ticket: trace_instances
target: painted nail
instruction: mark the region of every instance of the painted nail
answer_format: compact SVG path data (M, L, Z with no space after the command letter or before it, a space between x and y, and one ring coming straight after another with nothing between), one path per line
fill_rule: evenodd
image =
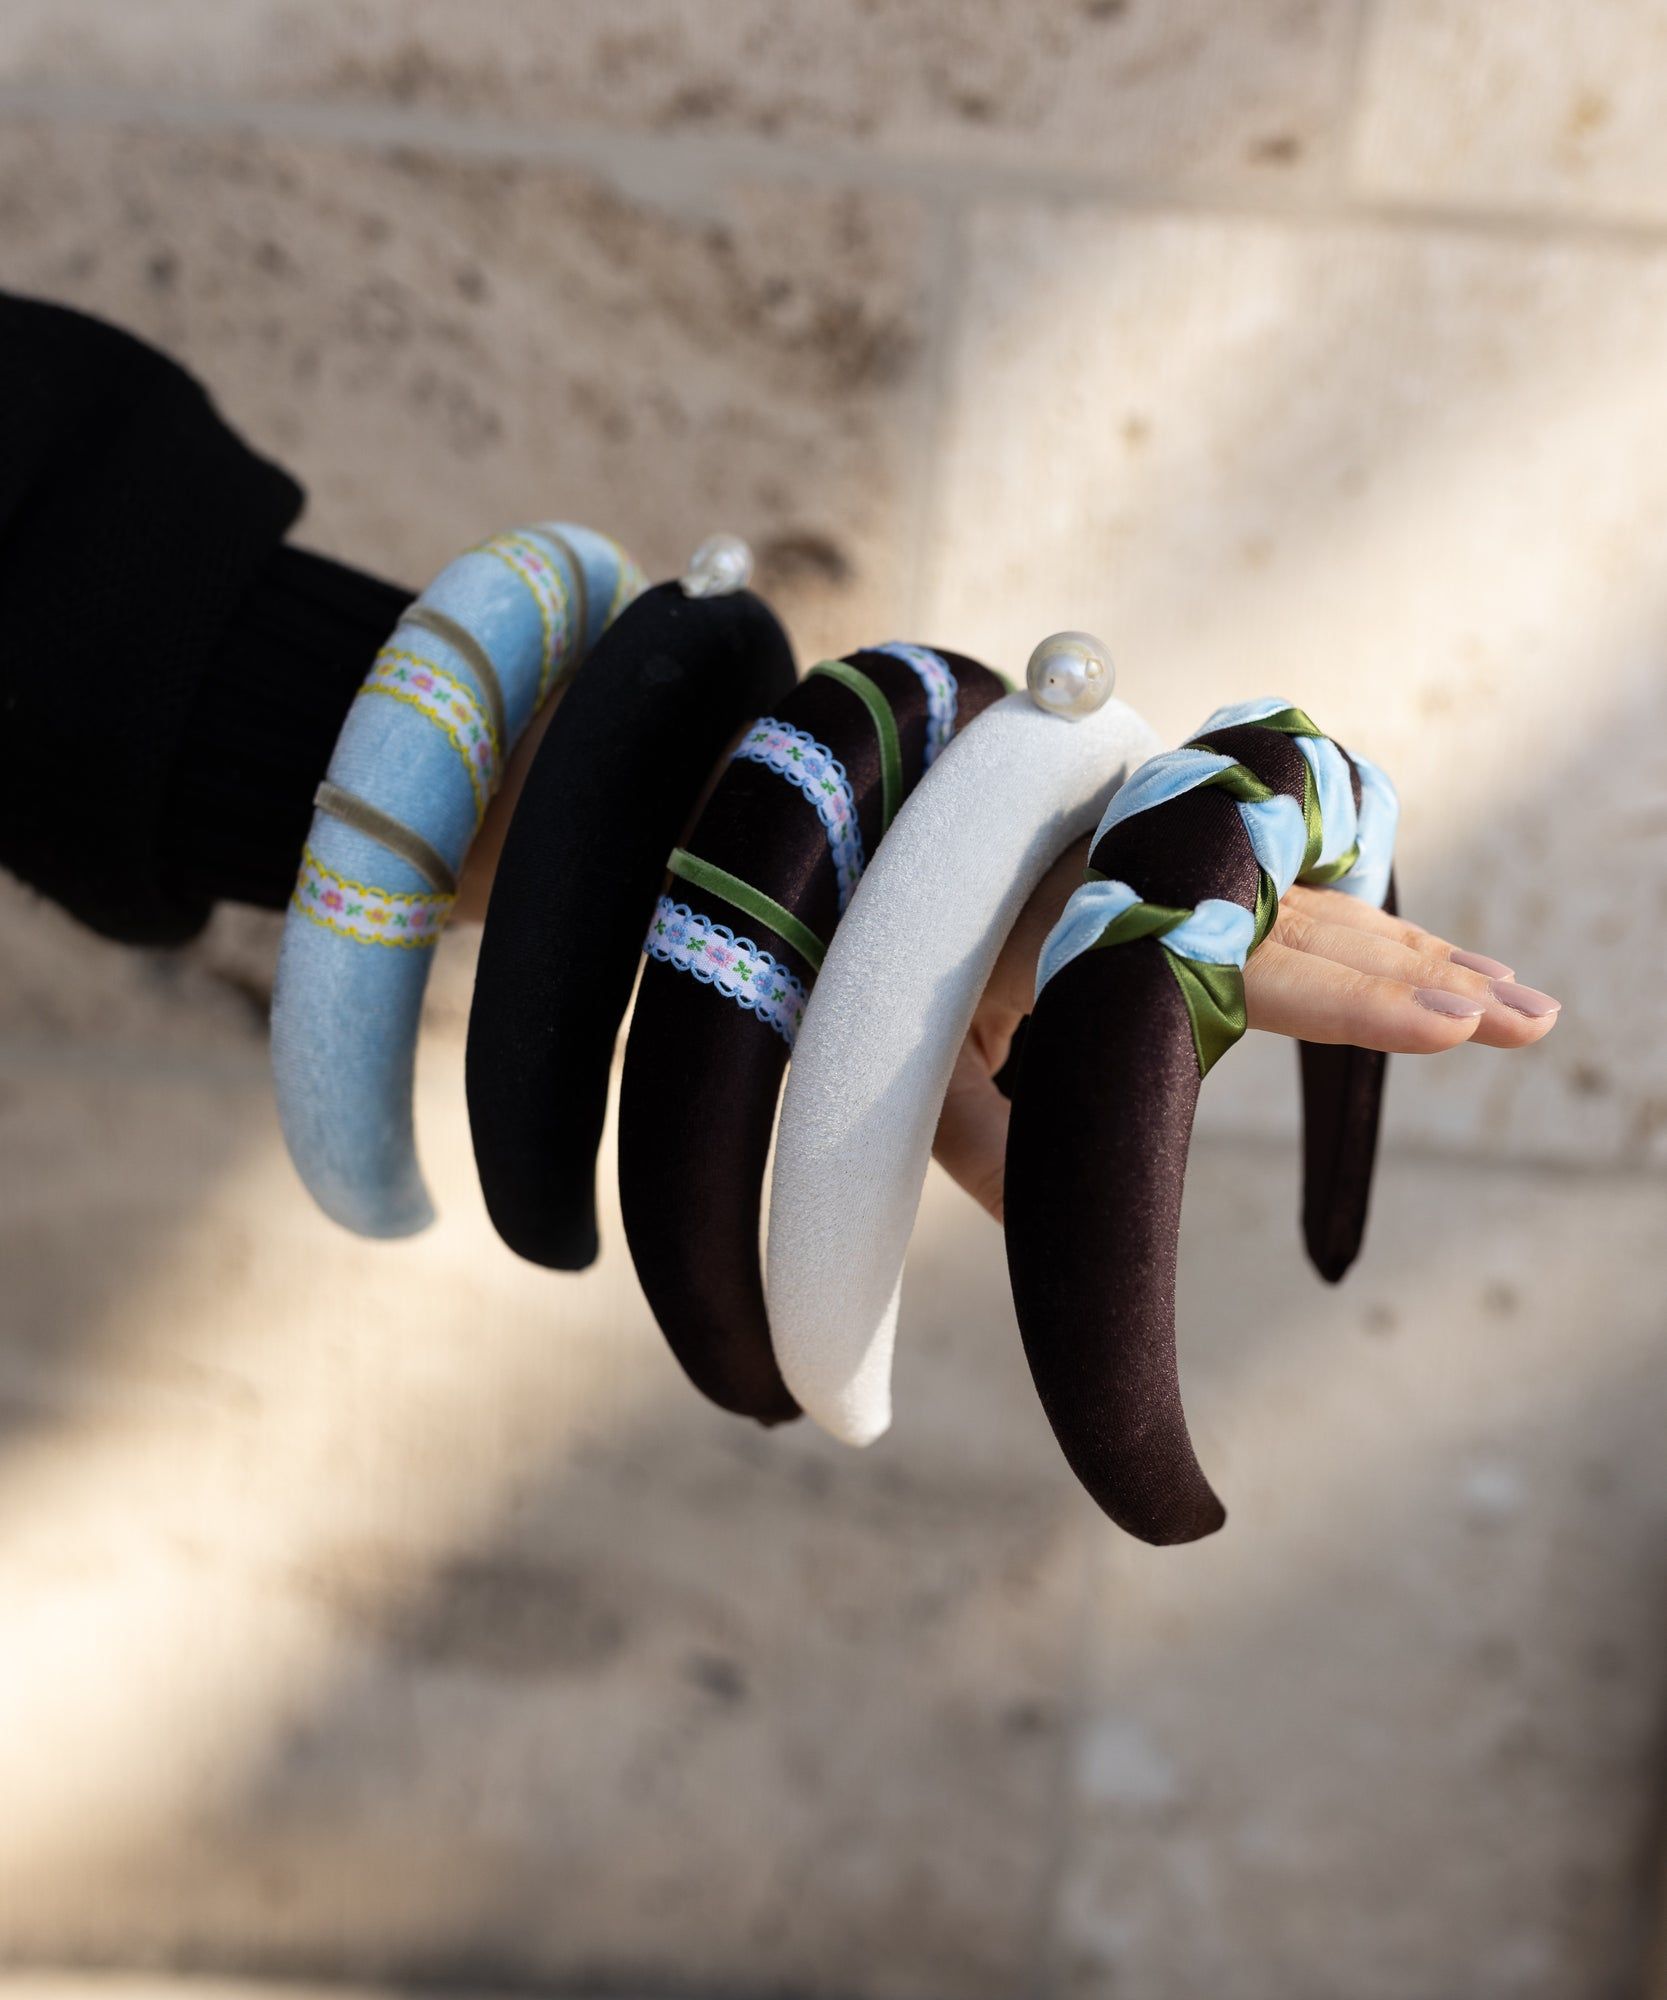
M1490 987L1494 997L1502 1004L1530 1018L1541 1019L1560 1012L1561 1002L1541 991L1510 981L1495 980Z
M1484 1005L1464 995L1443 989L1429 988L1417 988L1413 995L1415 1002L1430 1011L1453 1018L1472 1019L1484 1013Z
M1495 979L1510 980L1513 976L1513 968L1487 955L1454 948L1449 954L1452 963Z

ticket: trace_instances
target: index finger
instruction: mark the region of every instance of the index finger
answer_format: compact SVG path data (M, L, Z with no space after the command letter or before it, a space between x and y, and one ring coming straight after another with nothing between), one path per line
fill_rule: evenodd
M1288 891L1280 906L1315 922L1366 932L1407 948L1427 958L1451 959L1468 969L1496 978L1512 977L1513 968L1491 956L1458 948L1446 939L1362 899L1334 889L1298 886Z

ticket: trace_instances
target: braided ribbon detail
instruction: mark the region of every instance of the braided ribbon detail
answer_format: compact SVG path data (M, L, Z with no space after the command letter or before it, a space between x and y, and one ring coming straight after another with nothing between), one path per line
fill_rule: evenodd
M1348 757L1303 711L1275 697L1219 708L1188 745L1148 760L1113 797L1094 835L1094 847L1117 824L1202 786L1220 787L1235 799L1259 872L1256 908L1209 897L1189 911L1147 903L1133 886L1089 870L1050 933L1040 955L1036 992L1080 954L1150 937L1159 943L1187 1006L1201 1077L1246 1030L1243 965L1272 927L1281 898L1293 883L1332 887L1381 905L1388 888L1399 804L1389 778L1365 759L1352 759L1361 784L1357 807ZM1305 763L1302 799L1275 792L1241 762L1206 747L1213 733L1248 725L1293 737Z

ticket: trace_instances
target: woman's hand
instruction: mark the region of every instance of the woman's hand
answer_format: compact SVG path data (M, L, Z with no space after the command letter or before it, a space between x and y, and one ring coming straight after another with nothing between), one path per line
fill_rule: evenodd
M1457 950L1445 940L1337 891L1297 887L1284 897L1273 931L1247 962L1245 979L1248 1026L1316 1043L1344 1043L1400 1054L1436 1055L1470 1040L1508 1050L1540 1041L1555 1023L1560 1003L1534 989L1517 985L1507 965L1478 954ZM1031 1008L1040 947L1082 875L1088 843L1081 841L1060 857L1024 908L991 977L954 1067L933 1150L940 1163L997 1221L1002 1217L1004 1166L1009 1107L992 1080L1006 1061L1018 1023Z

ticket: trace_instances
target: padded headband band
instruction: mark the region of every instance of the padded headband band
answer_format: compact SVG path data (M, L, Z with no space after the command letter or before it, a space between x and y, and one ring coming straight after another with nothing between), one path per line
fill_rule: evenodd
M273 1075L285 1141L303 1181L326 1214L363 1236L397 1238L425 1227L434 1213L415 1156L411 1100L418 1022L434 944L449 917L463 863L512 749L534 712L644 581L634 563L608 538L580 526L543 524L498 535L449 564L404 614L347 714L318 801L280 949L272 1012Z
M670 850L682 835L715 768L740 728L785 697L796 676L788 639L767 605L726 577L715 595L691 595L688 581L651 588L619 619L573 681L533 761L496 873L482 940L467 1040L468 1103L475 1154L489 1211L502 1239L520 1255L555 1269L581 1269L597 1255L594 1178L613 1052Z
M1290 704L1267 700L1218 711L1191 744L1147 763L1112 801L1096 833L1087 874L1046 942L1012 1110L1007 1153L1006 1241L1017 1316L1040 1399L1070 1464L1100 1506L1128 1531L1154 1544L1192 1540L1218 1529L1226 1515L1199 1468L1185 1427L1176 1369L1174 1309L1177 1243L1185 1163L1201 1078L1245 1028L1243 962L1271 927L1280 897L1293 882L1324 883L1380 904L1388 897L1397 808L1387 778L1363 760L1351 759ZM1325 1158L1309 1161L1309 1238L1345 1267L1363 1226L1384 1064L1315 1050L1304 1052L1304 1087L1326 1101L1311 1105L1307 1131ZM1326 1203L1316 1180L1322 1172L1336 1177L1338 1201Z
M694 1385L719 1406L770 1424L799 1414L773 1360L759 1255L762 1190L777 1099L805 1005L842 914L902 802L956 733L1004 693L999 677L969 659L896 644L822 664L745 733L696 827L671 862L672 880L653 917L626 1052L620 1109L619 1170L623 1218L639 1279L668 1342Z
M1002 945L1043 874L1069 844L1089 830L1127 771L1159 746L1154 733L1132 709L1113 698L1073 723L1023 692L1005 698L946 750L904 808L872 862L832 942L794 1051L777 1137L770 1210L767 1303L776 1357L788 1388L817 1423L850 1443L870 1443L890 1422L890 1375L902 1268L953 1063Z

